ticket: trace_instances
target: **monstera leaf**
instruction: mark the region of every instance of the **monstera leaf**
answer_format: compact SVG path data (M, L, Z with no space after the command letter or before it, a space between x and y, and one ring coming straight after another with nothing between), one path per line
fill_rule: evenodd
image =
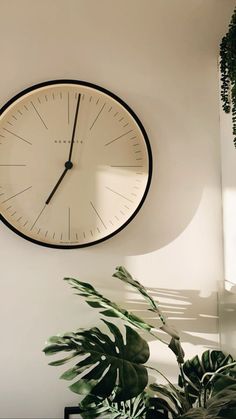
M197 355L190 360L186 361L183 365L183 369L187 382L187 390L190 396L192 403L196 400L201 396L201 391L206 389L213 375L218 371L225 367L225 374L230 374L230 366L234 361L231 355L225 354L221 351L215 350L208 350L203 353L200 359ZM179 385L183 387L182 377L180 375L179 380ZM217 380L217 375L215 375L215 376ZM227 365L229 367L227 370Z
M175 353L178 363L180 364L184 363L184 352L180 342L180 338L179 334L174 327L170 324L168 320L163 314L160 308L158 303L149 295L145 287L141 283L134 279L130 273L122 266L118 266L113 276L114 277L119 279L135 288L143 297L150 306L148 310L153 312L158 315L160 322L161 320L162 326L159 328L166 333L172 338L168 346Z
M75 356L83 356L83 359L63 374L61 378L71 380L79 376L79 379L70 386L71 390L76 393L85 395L90 394L102 397L108 397L115 388L116 394L115 401L131 399L143 391L147 384L148 378L147 370L143 364L149 359L149 347L145 340L140 337L138 333L128 326L126 326L126 332L125 343L122 335L117 326L109 322L104 321L112 334L113 340L107 335L103 333L97 328L93 328L89 330L81 330L61 336L53 336L44 350L46 355L51 355L61 351L72 352L70 356L58 361L49 363L55 366L63 364ZM86 359L83 355L87 355Z
M112 398L101 399L101 398L94 396L87 396L80 404L80 414L83 419L99 418L104 419L141 419L146 418L146 414L148 410L148 403L149 397L146 392L142 392L136 397L126 401L115 402Z
M207 401L206 406L204 407L193 408L183 415L178 418L181 419L232 419L236 418L236 385L232 385L221 391Z
M77 292L76 294L85 297L87 304L94 308L102 308L101 314L110 317L116 317L121 319L131 324L136 327L147 331L151 331L155 327L147 323L142 319L130 312L122 308L115 303L111 301L98 292L93 286L88 283L83 282L73 278L64 278L64 280L68 282Z

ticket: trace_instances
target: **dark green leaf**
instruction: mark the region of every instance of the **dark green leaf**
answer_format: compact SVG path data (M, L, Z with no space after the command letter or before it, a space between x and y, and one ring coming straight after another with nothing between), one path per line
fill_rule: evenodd
M125 342L117 326L109 322L105 321L112 335L114 342L109 336L104 334L97 328L93 328L89 330L80 330L74 333L68 333L62 336L58 336L58 346L54 338L53 351L45 349L45 353L50 354L54 354L66 348L66 351L73 351L73 356L78 355L82 356L87 355L87 357L78 362L75 366L64 373L61 378L70 379L77 377L80 379L70 386L71 390L77 393L86 395L90 393L97 396L108 397L116 387L116 401L130 399L138 395L144 389L147 384L148 378L147 370L143 364L149 359L149 347L145 340L138 335L138 333L128 326L126 326L126 338Z

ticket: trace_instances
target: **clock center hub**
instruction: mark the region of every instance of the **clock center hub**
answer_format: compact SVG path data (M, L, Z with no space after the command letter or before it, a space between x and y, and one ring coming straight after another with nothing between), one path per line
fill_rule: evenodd
M74 164L70 161L67 161L65 164L65 168L69 170L72 169L73 165Z

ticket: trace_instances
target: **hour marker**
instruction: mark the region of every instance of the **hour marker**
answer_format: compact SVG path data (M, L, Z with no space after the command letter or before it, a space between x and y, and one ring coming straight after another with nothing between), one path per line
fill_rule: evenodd
M91 229L90 232L90 233L93 238L93 233Z
M22 218L22 216L20 216L17 220L18 223Z
M89 102L93 101L92 100L92 96L90 96Z
M122 215L125 215L123 211L121 209L120 212Z
M46 94L45 97L46 103L48 100L48 98Z
M21 111L19 109L18 112L20 115L23 115Z
M45 209L46 207L46 203L44 206L37 217L30 229L31 232L33 228L37 222L41 215Z
M70 233L71 227L70 222L71 224L70 215L70 206L68 209L68 239L70 242Z
M55 231L53 234L53 240L55 237Z
M90 203L93 209L103 225L106 230L107 228L104 222L99 214L97 210L94 206L92 202L90 200Z
M83 232L83 235L85 239L86 237L85 232Z
M11 206L10 206L6 208L8 209L6 210L8 210L13 207Z
M23 226L25 227L28 223L28 219L24 224Z
M125 123L127 124L123 125L124 128L128 126L129 124L130 123Z
M76 232L76 240L78 240L78 234Z
M92 129L95 123L99 117L104 108L106 104L107 103L104 103L98 114L90 127L90 131Z
M41 104L40 98L38 97L37 99L40 104Z
M28 109L26 105L24 105L24 107L28 112Z
M118 194L116 195L120 196L130 202L133 203L133 201L128 198L127 197L112 189L106 186L106 190L107 189L115 194Z
M45 235L45 239L47 237L48 231L46 231Z
M100 98L98 98L96 102L96 104L97 106L100 100Z
M39 228L37 234L39 234L41 230L41 228Z
M16 214L16 210L15 212L10 215L13 216Z
M12 123L8 121L7 123L12 126L14 125Z
M3 201L2 203L4 203L10 200L11 199L12 199L17 196L25 192L31 188L33 187L31 186L17 193Z
M16 120L17 120L16 116L14 115L11 116Z
M137 158L136 161L140 161L144 159L141 158Z
M98 233L100 233L100 231L98 227L97 228Z
M138 165L112 165L109 167L117 167L132 168L137 168L138 167L139 168L144 166Z
M126 209L127 207L128 211L130 208L126 205L124 205Z
M1 134L0 133L0 137L5 138L5 136Z
M133 144L133 146L138 146L139 144L140 143L137 143Z
M32 145L32 143L24 138L13 132L5 128L3 128L4 130L17 138L31 145Z
M109 145L114 142L125 136L134 130L132 129L127 132L119 136L105 144L105 146Z
M119 119L119 123L120 122L125 118L123 117Z
M119 222L119 220L118 216L115 216L115 217Z
M70 122L70 117L69 119L70 113L70 100L69 93L68 91L67 103L67 107L68 121L68 125Z
M109 112L111 112L112 108L112 106L111 106L108 111Z
M134 136L129 139L131 140L136 139L138 137Z
M63 233L61 233L60 239L61 241L63 237Z
M141 153L141 150L137 150L139 151L135 151L135 153Z
M114 115L115 118L119 112L116 112Z
M52 96L54 101L55 100L55 96L53 91Z
M41 121L45 127L47 130L48 128L40 114L36 108L32 101L31 100L31 105L32 105L36 113Z
M86 95L82 94L82 100L84 100L85 96Z
M62 92L60 92L60 99L62 99Z

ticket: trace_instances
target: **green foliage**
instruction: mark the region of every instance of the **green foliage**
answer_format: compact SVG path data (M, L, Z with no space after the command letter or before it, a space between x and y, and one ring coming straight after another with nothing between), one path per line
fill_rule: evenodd
M76 359L76 363L62 374L61 378L69 381L74 380L69 388L75 393L85 396L79 406L82 418L121 419L231 419L236 416L236 363L231 355L226 355L222 351L212 350L205 351L201 357L196 356L184 363L184 354L178 333L170 324L163 314L157 301L152 298L145 287L132 277L125 268L120 266L116 270L113 277L120 279L140 293L150 307L151 311L157 315L157 320L162 323L159 328L170 337L169 348L176 356L180 371L179 380L179 386L172 384L161 372L146 364L149 358L149 345L134 329L139 329L161 340L153 331L155 327L109 300L101 294L90 284L71 278L64 278L75 290L78 295L84 297L87 303L93 308L102 309L99 314L120 319L131 326L125 325L125 332L124 337L116 324L103 320L109 330L108 335L96 327L87 330L83 329L50 338L44 350L46 355L55 355L61 352L69 354L58 360L51 362L51 366L61 366ZM155 371L165 377L168 384L163 386L153 382L148 388L148 369Z
M114 401L113 397L104 399L92 396L88 396L81 402L80 407L82 411L80 416L84 419L99 417L103 419L139 419L143 418L145 414L147 414L149 407L148 403L149 397L146 392L142 392L136 397L129 400L117 402Z
M234 144L236 148L236 9L235 9L230 23L228 32L223 38L220 47L220 58L221 80L221 92L222 106L224 111L228 113L232 110L233 131L234 139Z
M71 351L74 356L88 355L67 371L60 378L70 381L79 376L79 380L72 384L70 388L73 392L84 395L91 394L98 396L108 397L116 387L116 395L115 400L125 400L136 396L143 391L147 384L148 380L147 369L142 365L149 359L149 347L145 340L140 337L136 331L126 325L126 344L117 326L109 322L105 321L113 337L114 343L108 335L103 333L97 328L93 328L89 330L81 330L61 336L54 336L44 350L46 355L52 355L61 351ZM68 361L68 358L50 363L50 365L60 365Z
M218 377L216 375L218 371L222 371L222 366L225 374L229 374L229 370L227 370L227 366L232 364L234 360L231 355L225 355L222 351L214 350L206 350L202 355L200 359L199 356L196 356L191 359L186 361L183 365L183 370L185 377L186 387L190 398L193 404L198 398L202 402L207 396L211 392L214 380L213 379ZM179 379L179 384L182 388L184 385L182 376L180 374Z

